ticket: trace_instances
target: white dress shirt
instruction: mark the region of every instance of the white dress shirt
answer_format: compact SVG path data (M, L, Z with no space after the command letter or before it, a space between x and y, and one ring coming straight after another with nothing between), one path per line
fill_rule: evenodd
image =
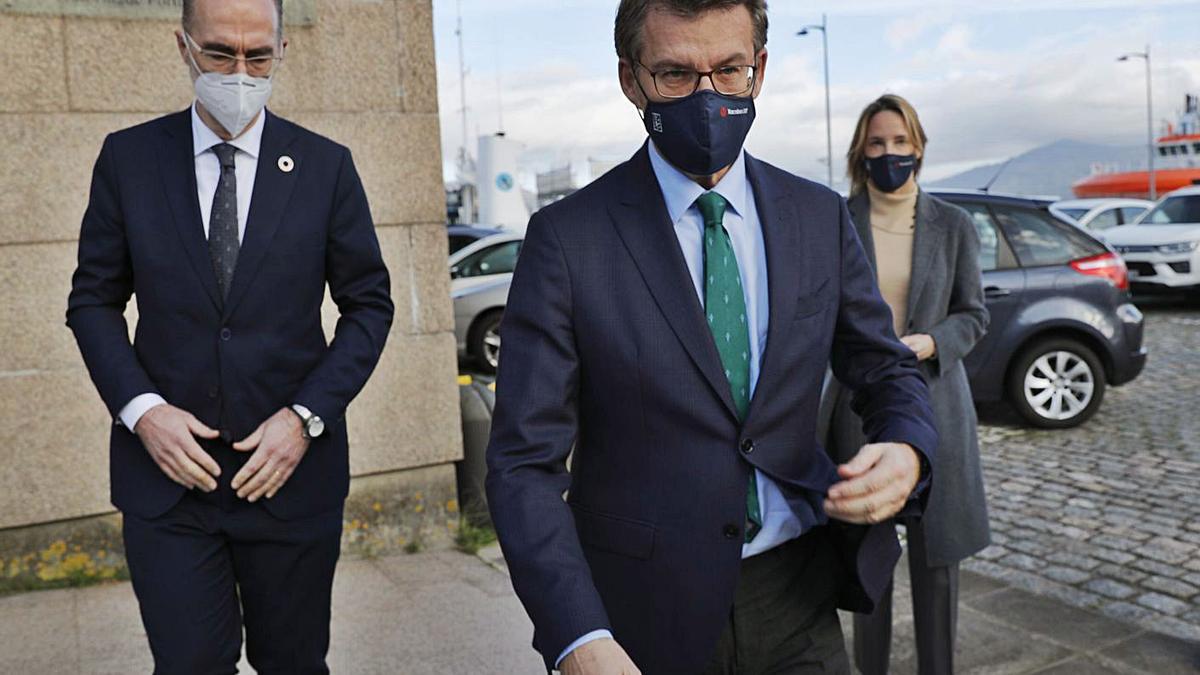
M266 114L261 112L256 121L234 140L224 141L201 120L193 103L191 112L194 165L200 209L204 233L207 239L212 207L220 176L220 163L212 147L224 143L232 145L238 150L235 154L235 170L237 182L237 210L239 242L243 240L257 171L257 166ZM142 416L153 407L167 402L159 395L154 393L144 393L136 397L123 407L118 416L122 425L132 431Z
M711 191L719 194L730 204L724 215L723 224L730 237L740 271L750 329L750 391L753 398L760 372L762 355L766 346L769 318L768 272L764 237L752 189L746 172L745 153L742 152L724 177ZM707 191L665 160L651 141L649 147L650 160L691 277L702 307L704 303L704 252L703 247L704 219L695 201ZM780 489L770 478L755 470L763 526L752 541L742 545L742 559L765 552L801 535L803 528L801 521L792 510ZM613 637L608 630L597 630L583 636L567 647L559 657L558 663L575 649L593 640Z

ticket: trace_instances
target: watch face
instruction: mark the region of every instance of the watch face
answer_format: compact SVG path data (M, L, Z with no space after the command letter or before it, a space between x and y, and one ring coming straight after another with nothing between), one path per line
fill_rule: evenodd
M310 418L308 425L308 433L310 437L315 438L323 434L325 427L323 420L320 417L314 416Z

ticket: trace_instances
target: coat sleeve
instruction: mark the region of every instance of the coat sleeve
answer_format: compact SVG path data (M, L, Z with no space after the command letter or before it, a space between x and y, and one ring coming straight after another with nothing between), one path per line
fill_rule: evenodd
M365 385L379 360L391 327L394 309L390 294L390 278L381 253L366 195L349 150L343 149L335 190L334 208L328 236L326 260L327 278L331 297L340 312L333 338L323 358L305 379L295 399L327 421L341 419L350 403Z
M497 383L497 399L487 457L488 471L486 486L490 511L515 589L536 628L535 646L550 665L573 640L594 630L612 629L580 544L571 510L563 498L570 482L566 462L577 436L580 365L572 319L572 286L562 247L550 221L540 212L531 219L511 288L501 328L504 350Z
M67 324L73 332L90 375L102 399L115 419L122 408L138 395L160 393L139 361L129 338L129 331L124 312L134 290L134 277L117 180L117 170L113 139L110 135L104 142L94 169L88 204L82 220L78 251L78 263L72 279L66 316Z
M831 361L834 376L853 392L851 408L862 419L864 432L869 442L893 442L909 444L923 456L926 469L937 470L934 456L938 439L927 385L918 369L915 354L894 336L890 310L880 294L865 252L853 225L845 201L840 202L841 291ZM926 474L918 490L928 484Z
M985 334L990 318L985 304L979 260L980 242L978 233L974 225L965 214L955 213L957 246L950 266L953 271L950 299L946 317L930 329L929 333L936 345L935 366L940 377L964 358Z

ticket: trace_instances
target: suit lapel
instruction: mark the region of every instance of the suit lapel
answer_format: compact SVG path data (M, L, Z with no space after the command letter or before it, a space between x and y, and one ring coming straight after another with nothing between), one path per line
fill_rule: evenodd
M225 306L224 315L228 319L245 295L258 271L274 237L295 184L297 174L304 170L304 157L291 156L295 167L287 173L278 167L277 162L295 138L293 130L268 112L263 113L267 115L259 153L257 170L245 232L238 257L237 266Z
M647 146L643 147L626 165L627 180L621 203L609 205L610 215L618 234L632 257L661 312L693 361L708 381L730 414L737 418L737 413L728 381L680 247L655 175L650 163Z
M196 181L190 110L176 114L165 126L165 132L159 151L160 174L174 224L189 261L215 308L219 311L222 304L201 217Z
M796 207L795 199L789 199L787 193L772 181L763 163L746 154L747 174L754 193L756 207L766 250L769 308L768 333L755 396L751 401L750 416L759 405L759 392L769 391L768 382L770 378L789 376L779 364L789 346L789 338L794 322L798 300L814 292L817 280L814 276L816 261L812 259L812 252L820 249L808 241L817 234L819 228L810 227Z
M918 195L912 259L912 268L907 305L907 316L911 319L914 315L922 291L931 273L932 262L940 247L943 234L942 224L937 215L936 207L930 198L922 191Z

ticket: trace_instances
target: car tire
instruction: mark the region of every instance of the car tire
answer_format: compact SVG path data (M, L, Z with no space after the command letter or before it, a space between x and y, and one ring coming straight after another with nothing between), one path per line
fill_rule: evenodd
M1106 388L1106 374L1102 363L1092 350L1080 342L1069 338L1055 338L1038 342L1023 350L1013 364L1008 375L1007 392L1010 400L1020 415L1033 426L1049 429L1062 429L1076 427L1093 416L1102 403Z
M484 374L495 374L499 361L500 339L499 331L504 310L497 309L486 312L477 318L469 331L467 347L469 355L474 362L476 367Z

